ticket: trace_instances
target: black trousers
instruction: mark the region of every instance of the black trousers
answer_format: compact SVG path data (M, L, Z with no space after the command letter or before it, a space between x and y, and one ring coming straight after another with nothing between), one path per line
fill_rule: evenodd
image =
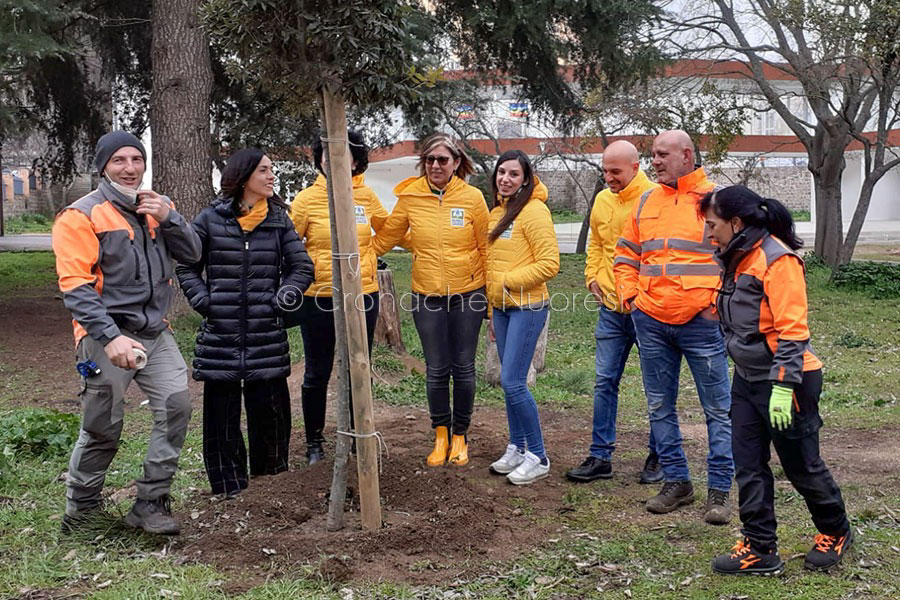
M822 370L805 372L801 384L795 388L793 421L791 427L783 431L772 428L769 418L768 404L772 386L770 381L750 382L735 374L732 387L732 404L731 411L733 434L732 442L735 466L735 477L738 485L740 518L743 524L742 532L760 552L776 548L776 520L774 506L774 477L769 466L771 441L778 454L785 474L795 488L804 498L818 532L828 535L840 535L850 528L840 490L820 455L818 432L822 424L818 409L818 402L822 386Z
M480 329L487 312L487 303L484 287L467 293L444 296L414 295L412 309L414 321L421 341L426 363L426 391L433 428L440 426L452 427L453 434L464 435L469 427L474 406L476 386L475 357ZM450 396L450 382L451 374L453 379L453 405L451 411Z
M286 378L263 380L243 381L227 382L205 381L203 396L203 452L205 468L214 494L235 493L248 487L248 458L241 429L241 402L243 397L247 418L250 476L269 475L288 470L288 451L291 426L290 397Z
M306 438L308 444L322 442L326 408L327 388L333 370L335 351L335 336L333 310L333 299L329 297L305 297L301 308L300 325L304 347L305 367L304 380L302 386L302 401ZM379 292L362 296L362 306L365 311L367 337L370 359L372 351L374 333L379 309ZM353 423L352 398L351 399L351 428Z

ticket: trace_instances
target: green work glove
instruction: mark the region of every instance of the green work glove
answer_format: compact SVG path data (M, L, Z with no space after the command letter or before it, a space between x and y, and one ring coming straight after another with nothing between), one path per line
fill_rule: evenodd
M792 421L792 411L793 389L776 384L773 385L769 401L769 414L772 427L779 430L783 430L790 426Z

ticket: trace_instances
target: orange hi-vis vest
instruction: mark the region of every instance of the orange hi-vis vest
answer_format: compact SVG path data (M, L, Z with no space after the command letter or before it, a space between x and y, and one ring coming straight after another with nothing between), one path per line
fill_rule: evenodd
M744 231L750 237L745 248L737 247L729 257L717 300L718 311L725 333L726 348L735 365L736 372L747 381L769 381L787 384L800 384L804 372L821 369L823 364L814 354L809 344L808 311L806 284L802 259L779 239L758 230Z
M721 269L714 257L715 248L705 235L705 217L698 212L698 203L703 196L717 187L708 178L701 167L677 180L676 187L662 185L645 193L637 203L617 245L614 264L617 292L623 306L632 305L659 321L674 325L685 324L705 309L713 305L715 291L718 287Z

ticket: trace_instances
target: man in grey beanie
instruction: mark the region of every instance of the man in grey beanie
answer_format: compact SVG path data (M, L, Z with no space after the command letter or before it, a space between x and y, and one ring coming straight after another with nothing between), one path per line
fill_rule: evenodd
M147 397L154 420L142 476L137 479L137 500L124 520L129 526L160 534L179 534L179 525L171 515L169 491L192 410L187 385L187 368L164 318L174 295L172 258L191 264L201 259L201 240L168 198L148 189L140 189L146 167L146 152L140 141L130 133L115 130L99 138L93 164L103 179L98 188L61 211L53 226L53 244L60 287L66 308L72 313L79 370L83 377L81 394L83 411L81 431L71 457L67 479L66 509L61 526L66 533L89 525L105 515L100 505L106 472L117 450L123 426L125 392L133 379Z

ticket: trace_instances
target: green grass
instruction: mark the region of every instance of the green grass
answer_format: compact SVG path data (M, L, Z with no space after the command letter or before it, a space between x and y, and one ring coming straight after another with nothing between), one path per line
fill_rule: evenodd
M56 278L54 255L50 252L1 252L0 257L0 297L30 288L45 288L53 284Z
M18 216L4 219L4 229L6 234L43 233L50 233L52 226L53 220L42 214L25 214Z
M251 599L348 597L342 588L353 588L356 598L547 598L779 599L900 598L900 524L896 519L900 493L896 478L887 477L876 486L864 486L856 481L842 485L855 527L862 533L843 567L831 576L804 572L801 559L788 561L786 576L777 579L716 577L709 570L709 558L730 548L736 537L736 518L729 527L715 528L680 514L649 520L621 489L621 479L561 488L560 514L547 517L560 531L517 558L494 563L439 586L417 586L400 581L363 584L331 584L308 565L298 565L291 576L262 582L238 597ZM64 486L58 477L66 468L66 456L36 457L23 454L15 456L13 476L0 479L0 597L41 597L37 591L105 598L227 598L228 581L240 582L244 574L181 561L163 552L165 541L121 530L111 531L98 540L74 539L59 534L59 518L64 502ZM835 289L828 284L829 271L811 265L809 272L810 321L814 348L825 364L825 385L821 408L827 427L896 431L900 422L900 341L900 309L898 303L872 299L864 292ZM552 292L568 299L568 309L552 312L546 366L532 391L543 409L569 410L590 419L595 314L581 305L583 256L563 255L560 275L549 284ZM775 467L780 545L783 558L807 552L814 532L803 501ZM374 350L376 398L392 405L425 406L424 377L405 373L403 364L386 349ZM0 254L0 293L29 289L53 293L53 259L49 253L9 254ZM123 488L138 475L151 424L149 411L132 409L118 454L107 479L107 488ZM620 394L619 428L646 431L646 409L636 352L628 360ZM175 482L175 498L185 498L191 488L206 488L201 453L200 417L195 414ZM173 321L180 348L189 360L200 318L188 314ZM393 252L386 257L393 270L398 294L410 290L410 256ZM408 352L422 360L421 346L409 313L402 313L401 325ZM480 382L477 401L479 405L503 406L503 392ZM688 372L682 372L682 407L695 414L698 402ZM10 365L0 363L1 375L29 386L39 383L41 374L17 374ZM302 357L302 345L293 330L290 336L294 360ZM411 572L445 567L424 561L410 566ZM535 517L528 502L521 502L523 525ZM11 396L0 395L0 413L8 410ZM477 360L483 361L483 338ZM127 510L127 500L116 508Z
M806 222L811 220L811 212L808 210L791 210L791 215L794 221Z
M554 209L551 211L553 222L557 224L564 223L581 223L584 219L584 214L568 209Z

